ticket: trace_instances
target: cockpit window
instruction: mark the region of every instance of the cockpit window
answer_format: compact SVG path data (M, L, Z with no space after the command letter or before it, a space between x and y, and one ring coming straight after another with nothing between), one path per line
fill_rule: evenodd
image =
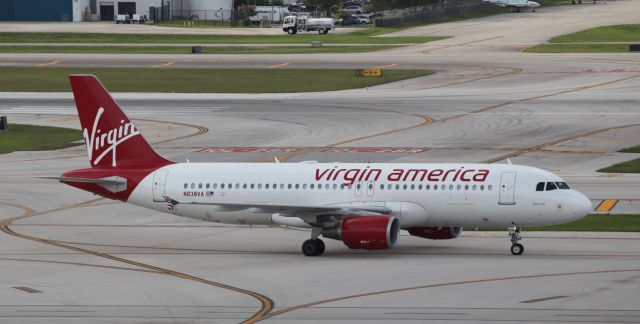
M556 190L557 188L556 184L553 182L547 182L546 187L546 191Z
M545 187L545 183L544 182L541 182L537 183L536 187L536 191L544 191Z
M567 190L571 188L564 182L555 182L555 183L559 189Z

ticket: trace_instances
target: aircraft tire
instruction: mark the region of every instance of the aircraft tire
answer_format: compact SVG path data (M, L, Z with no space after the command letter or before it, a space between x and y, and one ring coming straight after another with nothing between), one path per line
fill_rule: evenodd
M305 241L302 245L302 251L305 256L316 256L321 255L324 251L324 244L321 240L317 239L310 239Z
M319 255L320 255L324 254L325 250L325 244L322 240L318 239L316 239L316 240L318 244L320 249L319 252L318 256Z
M524 246L522 244L516 243L511 246L511 253L514 255L519 255L523 254L524 250Z

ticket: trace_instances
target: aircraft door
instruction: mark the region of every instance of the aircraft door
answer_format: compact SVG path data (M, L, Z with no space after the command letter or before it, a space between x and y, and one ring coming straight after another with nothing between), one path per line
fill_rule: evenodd
M362 197L363 186L363 182L357 182L353 184L354 189L354 193L356 197Z
M165 201L164 197L166 193L166 183L168 175L168 171L164 170L154 172L153 187L153 202L163 202Z
M367 187L367 196L369 197L373 197L375 193L375 184L373 180L369 180L366 185Z
M499 205L515 205L515 196L514 189L515 191L516 172L503 172L501 176L501 181L499 191Z

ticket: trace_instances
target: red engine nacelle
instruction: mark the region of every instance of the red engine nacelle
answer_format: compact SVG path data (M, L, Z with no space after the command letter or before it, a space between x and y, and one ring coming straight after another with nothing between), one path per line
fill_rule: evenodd
M324 237L340 240L346 245L351 248L358 249L379 250L391 248L398 242L400 227L398 218L390 216L355 216L353 217L346 217L341 220L340 225L333 228L325 229L322 233Z
M442 240L451 239L459 237L462 233L462 227L413 227L408 229L410 235L429 239L438 240Z

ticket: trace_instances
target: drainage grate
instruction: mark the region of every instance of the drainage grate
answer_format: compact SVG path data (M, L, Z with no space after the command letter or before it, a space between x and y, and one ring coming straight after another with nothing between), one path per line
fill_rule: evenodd
M30 293L41 293L43 292L36 289L28 287L12 287L15 289Z

